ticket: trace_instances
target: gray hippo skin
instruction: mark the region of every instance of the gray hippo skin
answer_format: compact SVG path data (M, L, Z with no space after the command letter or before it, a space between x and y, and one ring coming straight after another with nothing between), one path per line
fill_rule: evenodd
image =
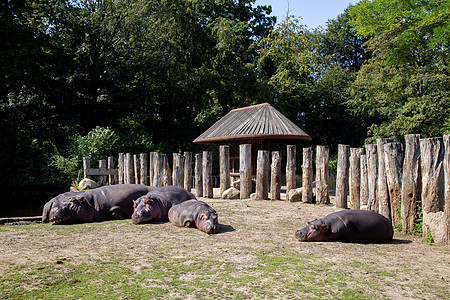
M67 224L93 222L115 219L131 218L133 210L133 201L143 195L156 188L138 184L121 184L117 185L105 186L84 192L71 192L60 194L46 203L43 210L42 219L43 222L49 222L53 224Z
M393 237L393 228L390 220L379 214L372 211L358 210L343 210L331 214L321 219L308 222L306 227L297 231L295 235L300 241L336 241L362 243L381 243L390 242Z
M168 215L169 221L173 224L180 227L195 227L209 234L218 233L219 231L218 215L216 211L211 207L203 201L193 200L189 200L173 206L169 209Z
M132 217L133 224L139 224L157 222L167 220L169 209L174 205L192 199L197 199L194 195L183 188L176 186L163 186L155 189L134 201L134 211Z

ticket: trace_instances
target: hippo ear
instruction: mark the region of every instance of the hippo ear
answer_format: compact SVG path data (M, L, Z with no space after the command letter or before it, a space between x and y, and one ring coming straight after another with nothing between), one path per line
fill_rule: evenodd
M320 230L324 230L325 231L329 229L327 228L329 228L327 224L322 222L320 226Z
M208 220L208 216L204 213L206 212L202 212L201 217L200 218L206 221Z

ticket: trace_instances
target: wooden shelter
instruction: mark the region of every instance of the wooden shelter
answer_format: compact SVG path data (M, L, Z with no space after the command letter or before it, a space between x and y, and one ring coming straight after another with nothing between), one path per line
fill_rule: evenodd
M270 150L270 143L296 143L300 141L311 141L312 138L301 129L268 103L261 104L245 107L232 110L214 124L196 139L192 142L199 144L230 145L231 173L237 173L239 169L239 144L251 144L252 148L252 162L256 162L256 159L258 150ZM256 163L251 164L256 168Z

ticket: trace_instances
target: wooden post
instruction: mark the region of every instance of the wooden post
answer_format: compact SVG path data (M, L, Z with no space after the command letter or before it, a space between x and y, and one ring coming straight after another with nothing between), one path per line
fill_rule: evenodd
M405 136L405 154L403 168L401 203L401 215L402 233L406 233L414 229L414 224L417 218L417 206L421 199L421 182L420 159L420 148L419 141L422 136L419 134L409 134Z
M329 197L329 150L328 146L317 146L316 161L316 202L319 204L330 204Z
M158 154L155 152L149 152L148 160L149 162L149 167L148 171L149 177L149 185L152 186L156 186L154 181L155 179L155 160L159 159L158 158Z
M361 172L360 181L360 196L361 202L360 200L361 205L363 205L367 206L368 204L368 197L369 199L368 192L368 178L367 159L367 155L365 154L361 154L360 159L360 174Z
M107 166L107 164L106 160L99 160L99 169L102 170L106 170ZM100 175L99 178L99 185L102 186L106 185L106 178L108 178L104 175Z
M422 193L421 197L422 201L423 223L422 225L423 229L423 236L425 237L427 232L430 231L434 240L443 239L443 237L439 237L433 236L433 232L429 226L427 220L432 214L443 211L444 207L444 183L443 168L442 164L444 156L443 142L443 138L427 138L425 139L420 139L420 150L422 179Z
M390 208L392 219L393 226L400 223L400 219L397 208L400 209L401 198L402 180L403 158L403 145L397 142L395 143L387 143L384 145L385 159L385 165L388 187L390 202Z
M231 183L230 176L230 150L228 145L222 145L219 147L220 167L220 196L222 197L223 192L229 188Z
M269 150L258 150L257 162L256 187L255 197L259 200L268 200L268 186L267 184L268 180L269 158Z
M212 164L212 152L210 151L203 151L202 178L203 176L203 196L207 198L213 198L213 191Z
M123 153L119 153L118 162L118 178L119 184L124 184L124 155Z
M445 148L444 161L444 171L445 189L444 204L445 208L444 217L444 222L446 226L446 244L450 245L450 133L443 136L444 148Z
M169 165L168 158L166 154L162 153L161 156L162 154L162 186L167 186L172 185L172 177L171 170Z
M252 178L251 155L251 144L239 144L240 154L240 199L245 199L249 198L252 191Z
M192 152L184 152L184 188L190 192L192 187Z
M139 156L136 154L133 155L134 163L134 173L135 177L134 182L135 184L139 184L140 178L140 163Z
M117 184L117 175L109 175L109 185ZM114 158L112 157L108 157L108 169L114 169Z
M203 189L202 170L202 166L203 162L202 153L196 153L195 156L195 164L194 168L195 184L196 196L199 197L203 197Z
M131 153L126 153L125 160L125 184L132 184L133 182L133 157Z
M391 221L390 203L387 182L386 172L385 167L385 163L384 144L392 141L386 138L382 139L377 139L378 164L378 175L377 192L377 196L379 200L379 213L387 218Z
M83 157L83 166L84 174L84 178L90 178L90 175L87 175L86 172L87 169L90 169L90 158L88 157Z
M360 162L361 148L351 148L350 151L349 177L350 187L350 195L349 199L350 205L350 209L360 209Z
M271 200L280 200L281 188L281 156L279 151L273 151L272 154L271 176L271 186L270 191L271 195L270 196Z
M147 164L148 166L147 158L147 154L145 153L140 153L140 184L145 185L147 185L147 177L148 171Z
M157 152L151 152L150 155L153 156L152 165L151 169L153 169L153 178L151 181L153 186L157 187L161 187L162 185L163 164L162 159L163 161L163 158L161 154Z
M313 152L312 148L303 148L303 152L302 173L302 202L307 203L312 203L313 199L313 164L312 160Z
M338 160L337 167L336 190L336 198L335 202L336 207L341 208L347 208L347 201L349 190L349 166L350 146L341 144L338 144Z
M367 158L368 178L368 209L377 212L379 211L379 202L377 197L378 175L378 161L377 144L369 144L365 145Z
M289 196L289 191L296 188L296 146L294 145L288 145L287 148L287 154L286 175L286 200L290 201Z
M173 162L172 177L172 181L173 185L183 187L184 183L184 171L183 173L184 163L182 157L180 153L173 153Z

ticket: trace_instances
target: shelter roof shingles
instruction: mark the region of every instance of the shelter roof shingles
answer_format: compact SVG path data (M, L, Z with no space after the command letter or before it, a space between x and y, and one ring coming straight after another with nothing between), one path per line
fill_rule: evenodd
M194 143L212 144L229 140L261 139L282 140L297 140L310 141L311 137L277 110L267 103L260 104L232 110L213 125L202 134L194 140Z

